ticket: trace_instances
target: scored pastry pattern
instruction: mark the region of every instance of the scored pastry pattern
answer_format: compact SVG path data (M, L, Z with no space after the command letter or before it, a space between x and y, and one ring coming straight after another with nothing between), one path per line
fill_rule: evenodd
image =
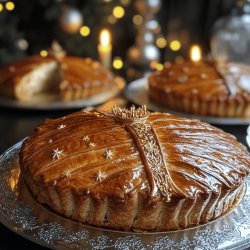
M141 108L135 109L135 107L131 107L130 109L123 109L116 107L113 108L112 111L116 118L120 121L124 121L128 130L131 131L132 129L132 135L136 133L135 140L138 141L138 146L142 149L146 165L147 165L146 170L149 180L151 175L153 178L152 183L150 180L151 186L151 195L155 196L157 187L167 203L171 200L172 190L169 178L169 174L162 154L161 149L157 142L157 139L151 126L147 121L149 114L144 104Z

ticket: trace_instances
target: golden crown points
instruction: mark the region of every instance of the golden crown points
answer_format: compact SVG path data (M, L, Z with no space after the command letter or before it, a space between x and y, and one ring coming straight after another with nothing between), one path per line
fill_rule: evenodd
M124 122L138 122L145 121L148 117L150 114L151 113L147 110L146 105L142 105L141 107L137 108L134 107L136 106L131 106L130 109L117 107L118 106L114 106L111 111L116 118L116 119L120 120Z

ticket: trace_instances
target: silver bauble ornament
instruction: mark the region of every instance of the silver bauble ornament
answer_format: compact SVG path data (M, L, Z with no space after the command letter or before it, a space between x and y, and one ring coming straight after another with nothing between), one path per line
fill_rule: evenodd
M62 10L59 20L59 24L62 29L63 30L68 33L71 34L73 34L79 31L80 28L83 24L83 17L80 11L75 8L65 6Z
M128 51L128 59L129 63L136 65L147 66L149 65L151 61L159 61L160 57L160 55L159 51L154 45L150 44L146 44L143 46L135 46L131 47Z
M142 67L143 69L150 68L150 63L153 61L160 61L160 54L159 50L155 45L155 34L159 33L160 27L156 19L155 20L155 15L159 10L161 6L161 0L135 0L135 6L140 14L143 18L143 23L139 27L137 35L135 40L135 44L128 50L127 58L131 65L136 65L136 67Z
M135 6L137 10L138 10L140 14L144 16L150 13L150 14L154 14L158 12L160 10L161 6L161 0L136 0L135 2Z

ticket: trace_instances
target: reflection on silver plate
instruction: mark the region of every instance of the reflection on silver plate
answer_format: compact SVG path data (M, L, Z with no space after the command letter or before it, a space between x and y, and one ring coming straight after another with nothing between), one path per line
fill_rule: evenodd
M244 249L250 246L250 192L249 188L250 184L250 178L247 183L248 187L245 196L238 206L227 215L205 225L190 229L161 233L140 233L113 231L83 225L64 218L56 214L44 207L40 205L34 200L21 179L18 161L18 156L22 142L20 142L5 152L0 158L0 221L10 229L16 233L38 244L54 249L116 249L121 250L152 249L156 250L171 249L194 249L198 250L209 249Z
M33 100L29 101L21 101L1 96L0 99L0 106L5 107L16 108L21 109L44 110L60 110L80 108L97 105L107 101L121 93L125 86L124 80L118 77L117 77L112 86L106 91L99 94L93 96L87 99L67 101L59 100L58 96L45 94L37 95Z
M250 118L230 118L224 117L226 118L220 117L204 117L176 111L165 107L159 106L160 105L154 103L149 97L148 92L148 85L147 80L146 78L142 78L135 81L131 82L125 90L124 93L127 99L136 104L137 105L141 105L145 104L150 110L170 113L194 119L197 119L208 123L222 125L246 125L250 124Z

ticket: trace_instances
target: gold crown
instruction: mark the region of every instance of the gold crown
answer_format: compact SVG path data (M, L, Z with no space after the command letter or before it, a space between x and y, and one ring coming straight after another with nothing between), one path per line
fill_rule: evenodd
M150 114L145 105L142 105L142 106L136 109L135 106L133 106L129 109L125 108L122 108L115 106L111 110L113 114L116 118L117 119L123 122L141 122L146 120Z

